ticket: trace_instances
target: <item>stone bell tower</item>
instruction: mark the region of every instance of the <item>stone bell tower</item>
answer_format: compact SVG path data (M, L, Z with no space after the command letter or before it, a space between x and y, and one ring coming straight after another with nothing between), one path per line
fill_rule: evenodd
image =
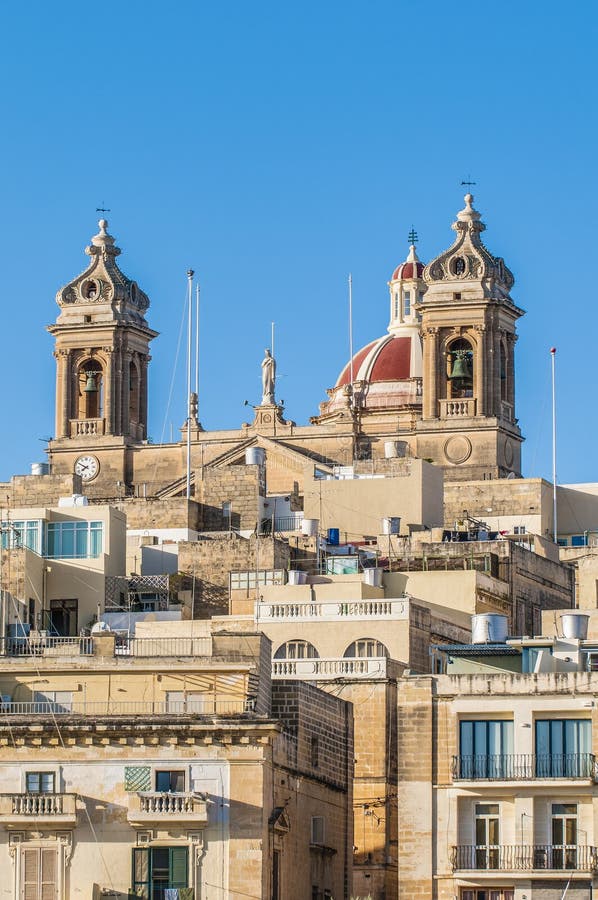
M92 261L84 272L58 291L56 299L60 312L55 323L47 328L55 339L55 355L57 362L55 439L49 444L54 472L76 471L85 481L126 480L124 447L147 439L147 385L150 341L158 334L149 328L144 315L149 306L148 296L119 269L115 259L121 252L107 231L108 221L100 220L99 231L85 251Z
M423 340L423 418L417 425L417 450L419 457L429 457L445 467L445 479L454 480L500 478L520 474L522 439L515 414L514 352L516 339L516 321L523 313L509 295L515 280L502 259L492 255L481 241L481 233L486 229L473 205L473 196L465 196L465 206L452 226L457 236L452 246L426 266L424 273L427 290L418 304Z

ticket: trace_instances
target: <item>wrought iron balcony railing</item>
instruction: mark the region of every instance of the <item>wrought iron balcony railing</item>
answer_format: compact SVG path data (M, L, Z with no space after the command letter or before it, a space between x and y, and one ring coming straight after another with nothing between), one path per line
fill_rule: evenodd
M538 754L461 755L453 757L451 770L454 779L477 781L552 779L558 778L569 779L598 779L598 765L593 753L574 753L572 754Z
M489 845L485 846L459 845L452 848L451 862L453 871L463 870L532 871L555 871L566 870L594 872L598 869L598 851L596 847L571 845Z

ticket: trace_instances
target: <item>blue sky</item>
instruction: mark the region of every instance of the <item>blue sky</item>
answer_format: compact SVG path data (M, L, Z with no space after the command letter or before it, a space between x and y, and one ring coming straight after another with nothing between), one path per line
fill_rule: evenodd
M336 2L199 2L44 3L23 1L0 9L2 328L2 440L0 478L28 471L30 463L44 458L42 438L53 434L54 370L51 339L43 327L56 318L55 291L85 266L84 247L97 229L96 206L110 206L110 228L122 249L121 266L151 295L150 325L162 333L152 346L150 436L157 442L185 420L184 373L179 362L172 406L167 408L189 264L197 270L202 286L201 420L206 428L236 427L249 416L242 402L260 399L259 366L273 319L277 324L278 389L290 418L306 423L347 358L346 280L353 272L356 346L384 333L388 320L387 279L406 251L411 224L420 232L419 255L426 261L452 243L450 225L463 203L460 181L471 174L490 250L504 257L517 278L513 298L525 311L518 344L518 414L524 435L524 474L550 476L550 345L558 347L559 481L598 481L596 394L596 65L597 15L595 3L517 2Z

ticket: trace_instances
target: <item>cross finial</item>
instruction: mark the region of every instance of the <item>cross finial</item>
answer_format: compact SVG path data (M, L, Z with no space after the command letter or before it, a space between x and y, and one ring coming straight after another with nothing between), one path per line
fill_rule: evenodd
M104 204L105 200L102 200L102 206L96 208L96 212L100 212L104 214L111 211L110 209L105 207Z
M408 240L410 244L411 245L415 245L418 241L418 235L414 228L413 229L413 225L408 235Z
M475 181L471 180L471 175L468 174L466 180L462 180L461 183L462 187L463 186L469 187L477 185Z

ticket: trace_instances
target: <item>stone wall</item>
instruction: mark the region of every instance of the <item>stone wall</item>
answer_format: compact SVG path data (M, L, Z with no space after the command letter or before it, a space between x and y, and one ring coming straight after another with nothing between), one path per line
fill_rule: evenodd
M133 530L144 529L150 530L157 529L189 529L197 531L201 529L201 507L198 502L178 497L169 499L139 498L134 498L118 501L112 501L111 505L122 511L127 516L127 529Z
M260 516L260 497L265 496L264 475L262 467L255 465L234 465L224 468L203 469L203 478L197 481L196 490L196 497L202 504L203 530L207 531L228 529L243 530L255 530ZM230 516L223 514L223 503L230 503Z
M79 475L71 474L56 475L35 475L13 476L9 482L0 483L0 506L17 508L22 507L53 507L57 506L59 498L82 493L82 482Z
M229 572L234 571L248 571L276 569L286 569L289 565L289 545L284 541L267 537L256 538L255 534L248 538L244 538L233 532L201 533L196 541L179 543L179 571L195 577L194 612L196 617L208 617L215 613L228 611L229 591Z

